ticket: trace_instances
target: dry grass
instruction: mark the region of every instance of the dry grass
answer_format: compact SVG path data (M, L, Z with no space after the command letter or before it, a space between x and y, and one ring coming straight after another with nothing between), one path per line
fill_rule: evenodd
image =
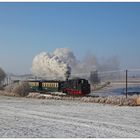
M138 106L139 104L140 106L140 97L138 97L136 101Z
M31 98L44 99L52 99L59 100L63 98L59 96L55 96L46 94L41 94L36 92L32 92L28 94L27 98Z
M122 97L114 96L109 96L107 97L83 97L82 96L81 101L88 102L100 103L105 104L109 104L123 106L124 105L133 106L140 105L140 97L134 96L129 97L126 99L123 95Z
M36 98L41 94L36 92L35 92L31 92L25 97L30 98Z
M44 94L34 93L29 93L29 95L27 97L31 98L46 99L64 100L75 100L85 102L91 102L96 103L109 104L113 105L126 106L135 106L140 105L140 97L136 96L131 96L126 99L126 97L124 96L116 96L100 97L80 97L64 96L57 96Z

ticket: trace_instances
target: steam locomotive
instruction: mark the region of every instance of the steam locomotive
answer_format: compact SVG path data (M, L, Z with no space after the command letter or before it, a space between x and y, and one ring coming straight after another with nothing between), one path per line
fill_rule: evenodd
M28 81L31 89L31 91L48 92L62 92L67 94L68 95L86 95L90 93L90 83L89 85L88 80L84 79L68 79L70 80L62 81L46 80L35 80L31 81L33 80Z

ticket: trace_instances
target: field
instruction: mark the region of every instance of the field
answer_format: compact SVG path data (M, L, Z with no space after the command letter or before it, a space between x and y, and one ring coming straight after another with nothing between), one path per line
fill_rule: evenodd
M115 106L107 105L92 103L87 103L78 101L56 100L50 100L36 99L16 97L0 96L0 137L17 138L33 137L33 138L37 137L41 138L45 137L54 138L83 138L96 137L100 138L105 137L109 138L113 137L118 138L126 137L132 138L136 137L140 138L140 111L139 107L119 106Z

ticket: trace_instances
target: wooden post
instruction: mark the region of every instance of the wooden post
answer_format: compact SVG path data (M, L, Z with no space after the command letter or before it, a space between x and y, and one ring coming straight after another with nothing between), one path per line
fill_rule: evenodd
M128 83L127 79L128 75L128 70L126 70L126 99L127 97L127 93L128 95L127 91Z

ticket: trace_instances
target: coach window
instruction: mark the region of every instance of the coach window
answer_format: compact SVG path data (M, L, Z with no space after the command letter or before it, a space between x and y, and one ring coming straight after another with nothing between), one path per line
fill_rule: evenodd
M58 87L58 83L56 83L56 87Z

